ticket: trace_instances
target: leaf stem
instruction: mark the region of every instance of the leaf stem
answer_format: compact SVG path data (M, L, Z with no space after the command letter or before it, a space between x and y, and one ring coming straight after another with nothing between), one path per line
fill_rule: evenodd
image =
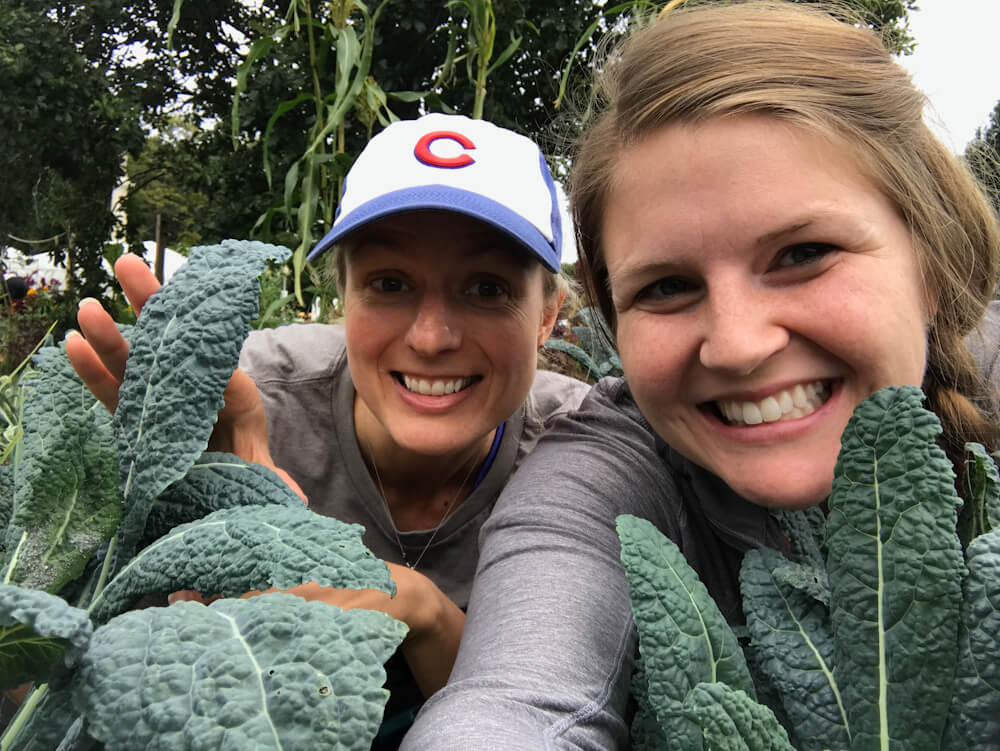
M37 706L48 692L48 684L41 684L31 691L25 702L21 705L14 718L0 737L0 751L8 751L11 747L21 729L26 723Z
M95 586L93 598L91 601L91 607L100 597L104 589L109 572L112 559L115 551L117 536L112 536L109 542L108 549L103 562L101 572L96 586Z
M3 582L5 584L9 584L17 564L20 551L26 540L28 532L24 531L10 559Z

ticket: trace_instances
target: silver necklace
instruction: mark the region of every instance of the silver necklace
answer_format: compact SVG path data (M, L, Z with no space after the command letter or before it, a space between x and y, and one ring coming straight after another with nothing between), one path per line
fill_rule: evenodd
M459 487L458 491L450 503L446 506L443 514L438 524L434 527L428 540L414 562L410 563L404 546L397 530L378 470L371 444L366 442L379 493L389 518L393 534L400 552L403 564L415 571L434 540L438 532L447 520L455 506L473 470L477 466L476 463L471 464L470 468Z

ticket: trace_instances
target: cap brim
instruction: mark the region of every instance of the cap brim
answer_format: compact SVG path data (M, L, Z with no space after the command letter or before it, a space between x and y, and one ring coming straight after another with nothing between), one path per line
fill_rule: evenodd
M325 235L308 255L307 260L314 261L345 236L365 225L379 219L404 212L423 210L442 210L461 214L483 221L509 236L527 249L551 272L556 273L560 270L560 254L533 224L514 211L477 193L442 185L430 185L402 189L379 196L354 209L337 221L329 233Z

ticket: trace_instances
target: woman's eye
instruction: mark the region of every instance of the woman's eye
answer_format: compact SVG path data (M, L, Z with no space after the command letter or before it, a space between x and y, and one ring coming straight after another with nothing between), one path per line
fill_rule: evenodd
M777 267L785 267L806 265L817 261L836 250L834 246L821 243L802 243L783 249L777 260Z
M378 292L389 293L400 292L404 291L408 288L404 281L396 277L380 277L370 281L370 287Z
M640 290L636 298L642 302L652 302L670 300L678 296L695 290L698 286L690 280L680 277L667 277L658 280Z
M473 284L467 289L466 294L478 297L489 298L493 298L502 297L507 295L507 290L501 283L485 280L483 281L478 281Z

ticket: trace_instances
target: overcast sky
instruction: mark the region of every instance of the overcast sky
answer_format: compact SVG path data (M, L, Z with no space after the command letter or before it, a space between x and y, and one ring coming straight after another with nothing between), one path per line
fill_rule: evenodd
M927 114L927 120L935 130L956 153L961 153L978 128L986 125L990 114L1000 98L1000 0L918 0L920 11L910 11L910 27L917 44L915 54L902 58L903 64L909 69L917 86L930 98L932 108Z

